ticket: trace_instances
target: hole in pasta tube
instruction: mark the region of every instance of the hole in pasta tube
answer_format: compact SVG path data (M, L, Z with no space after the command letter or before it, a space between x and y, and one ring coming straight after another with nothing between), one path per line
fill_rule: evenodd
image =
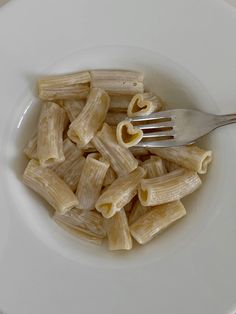
M143 190L141 187L138 192L138 193L140 200L141 200L146 203L148 198L148 191L147 190Z
M109 216L112 209L112 203L104 203L106 204L102 204L99 206L101 211L102 211L103 215L105 216Z
M123 142L125 143L129 143L135 141L139 136L139 134L138 133L134 134L130 134L128 130L128 127L125 125L123 125L121 130L122 138Z

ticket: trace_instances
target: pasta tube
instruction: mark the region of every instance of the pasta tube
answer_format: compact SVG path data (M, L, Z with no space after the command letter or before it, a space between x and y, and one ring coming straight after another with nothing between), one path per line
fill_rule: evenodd
M76 190L82 170L84 165L85 159L82 155L82 151L74 144L67 138L64 142L63 147L65 157L65 161L52 167L51 169L55 171L59 177L63 179L68 186L74 191Z
M75 142L78 146L83 147L88 144L100 127L104 121L109 107L110 100L108 94L102 90L98 88L93 88L91 90L85 106L81 112L77 117L71 124L69 128L68 135L71 140Z
M139 191L138 193L140 201L143 206L153 206L170 202L180 199L189 194L190 194L200 187L201 183L201 179L199 177L196 172L187 169L181 168L174 171L156 178L149 179L145 179L141 180Z
M63 107L65 110L67 114L70 121L71 122L73 122L81 112L85 105L85 100L83 99L79 100L65 100L64 103Z
M47 166L51 165L55 163L61 162L65 159L63 151L63 133L65 121L67 119L65 111L61 107L56 104L52 102L47 102L43 104L40 116L38 125L37 148L37 153L39 161L42 166Z
M55 100L76 99L86 98L89 92L89 88L90 76L89 72L83 71L85 72L80 72L71 74L63 75L52 76L41 78L38 82L38 86L39 96L42 100L46 100L51 101Z
M150 115L152 112L163 110L164 106L164 105L161 99L157 96L152 93L145 93L141 94L136 94L131 100L128 106L128 108L127 113L129 117L144 116Z
M105 187L112 184L114 180L118 177L117 176L115 172L111 166L110 166L107 171L103 184L104 188Z
M95 211L86 211L74 208L70 210L70 211L63 215L61 215L57 213L54 214L54 220L58 220L65 224L66 224L70 227L78 229L84 232L92 233L93 235L98 237L101 238L105 238L106 234L106 232L104 226L104 220L102 216L102 215Z
M128 95L123 95L121 96L111 96L110 99L111 99L109 111L112 112L120 112L127 113L127 109L130 102L132 98L132 96Z
M28 142L24 149L24 151L23 151L26 156L30 159L38 159L37 150L37 133L33 135L33 136Z
M168 161L169 160L164 160L165 165L167 172L171 172L179 168L181 167L176 164L176 163Z
M76 194L78 199L78 203L77 207L81 209L87 210L91 210L95 208L95 204L100 194L105 176L107 171L109 167L109 163L104 160L98 160L98 154L91 154L87 156L82 172L78 185Z
M140 147L130 147L129 150L135 157L148 156L149 158L149 153L148 149Z
M106 219L106 229L107 233L109 250L130 250L132 247L132 239L130 233L128 224L126 214L123 208L112 217L108 219Z
M115 131L108 125L105 122L102 129L96 135L92 140L92 143L104 158L108 160L112 167L114 169L118 176L124 175L131 172L138 167L138 161L134 157L130 151L126 148L118 144L116 137Z
M125 120L123 121L121 121L117 126L116 131L116 135L118 143L122 146L128 148L134 146L139 143L142 139L143 134L142 130L138 128L133 126L130 121Z
M39 162L35 160L30 160L24 172L23 177L23 181L26 185L44 198L58 213L63 214L65 213L77 205L77 198L71 190L63 180L51 169L40 166Z
M118 112L108 112L106 118L105 122L110 125L112 126L116 126L117 124L125 119L126 119L127 116L126 113Z
M146 178L153 178L164 175L167 171L165 165L164 160L157 156L151 156L151 158L147 160L142 163L142 166L147 172Z
M168 227L178 220L186 215L186 211L183 205L180 201L173 202L157 206L153 208L131 224L130 227L130 231L132 235L139 244L144 244L151 240L155 236L162 232Z
M143 206L140 202L138 198L135 203L129 216L128 222L129 220L129 225L133 224L136 220L150 210L151 207L145 206Z
M212 152L201 149L198 147L194 145L189 145L191 146L172 147L166 148L156 148L150 149L150 152L159 156L164 159L168 160L175 163L180 166L198 172L199 174L203 174L207 172L207 169L209 164L212 160Z
M137 189L141 179L145 176L145 170L139 166L138 168L129 174L119 177L109 186L107 188L100 196L96 203L96 208L105 218L109 218L113 216L117 212L121 210L124 206L130 202L133 197L137 194Z
M91 77L91 86L94 87L103 89L111 95L133 95L138 93L142 93L144 89L143 82L143 74L139 72L122 70L96 70L90 71Z

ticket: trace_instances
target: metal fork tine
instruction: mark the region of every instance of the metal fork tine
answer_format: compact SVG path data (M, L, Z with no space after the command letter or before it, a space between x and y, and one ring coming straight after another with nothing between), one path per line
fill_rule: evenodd
M143 134L143 138L148 138L157 137L155 138L161 137L174 136L176 134L174 130L170 130L168 131L162 131L149 133L145 133Z
M142 116L130 118L128 118L128 121L133 122L143 121L154 120L158 119L167 118L171 119L172 113L170 110L168 111L162 111L150 114L151 115L146 116Z
M146 129L154 129L154 128L156 129L161 128L174 127L174 121L160 122L157 121L157 123L150 124L136 125L134 126L136 127L143 130Z
M136 147L144 147L148 148L163 147L171 147L178 146L175 139L167 139L169 140L154 141L146 142L142 142L142 141L138 143L138 144L134 146Z

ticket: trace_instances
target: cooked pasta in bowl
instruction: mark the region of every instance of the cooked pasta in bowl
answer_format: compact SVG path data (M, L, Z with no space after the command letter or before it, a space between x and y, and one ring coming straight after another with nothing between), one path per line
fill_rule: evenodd
M54 210L53 220L61 227L78 238L97 244L107 239L109 250L130 250L133 246L133 240L142 245L147 243L187 214L181 199L192 193L202 185L201 175L206 174L212 159L212 152L194 145L179 147L146 149L134 147L142 138L142 131L128 122L127 117L146 116L156 111L165 110L168 105L160 96L151 91L147 92L143 73L138 71L105 69L107 70L92 70L40 78L38 82L38 96L41 101L41 108L36 131L23 150L29 160L23 175L23 182L47 201Z

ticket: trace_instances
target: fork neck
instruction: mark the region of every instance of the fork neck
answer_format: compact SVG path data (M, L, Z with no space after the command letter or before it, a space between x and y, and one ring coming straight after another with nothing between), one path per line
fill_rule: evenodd
M234 123L236 123L236 114L228 114L226 115L215 115L215 120L214 118L216 126L217 127L218 127L229 124Z

